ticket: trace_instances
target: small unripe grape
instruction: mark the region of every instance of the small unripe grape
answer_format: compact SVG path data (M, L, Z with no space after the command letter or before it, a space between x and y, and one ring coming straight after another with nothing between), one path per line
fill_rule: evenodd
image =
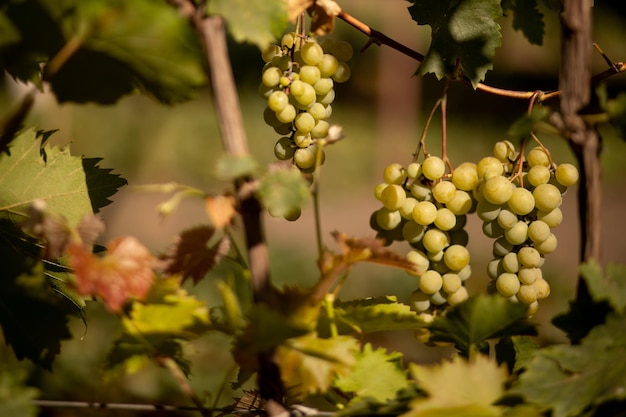
M398 210L404 203L406 199L406 193L402 186L395 184L391 184L384 189L381 194L381 201L384 207L390 210Z
M508 273L502 273L496 280L496 289L502 296L507 298L516 295L520 288L520 283L516 274Z
M507 141L498 141L494 146L493 153L495 158L502 162L508 162L510 158L515 152L515 147L511 142Z
M548 167L550 166L550 162L548 156L543 149L539 147L534 147L536 148L531 149L528 154L526 158L529 166L532 167L538 165L542 165Z
M426 158L422 164L422 172L425 177L431 180L437 180L441 178L445 172L445 165L444 161L440 158L436 156L431 156Z
M558 183L566 187L572 186L577 183L579 178L579 174L578 170L574 165L567 163L563 163L558 166L555 173L556 179Z
M485 199L494 204L504 204L509 200L513 192L513 187L510 181L505 177L498 175L499 176L494 176L486 180L482 189Z
M426 255L421 251L417 250L413 250L408 252L406 256L407 260L412 263L416 265L418 270L422 273L429 269L430 261ZM415 275L410 271L406 271L410 273L408 274Z
M406 169L408 177L412 179L415 179L421 175L421 164L416 162L412 162L414 163L409 164Z
M530 168L525 178L532 186L536 187L549 181L551 175L548 167L541 165L537 165Z
M524 188L514 188L512 192L511 196L507 203L512 212L518 215L525 215L529 213L534 209L535 205L535 201L532 193L528 190Z
M441 251L450 244L446 233L440 230L436 229L430 229L426 231L422 240L425 249L429 252L433 253L437 253Z
M464 246L458 245L450 245L444 252L444 260L445 264L450 270L454 271L458 271L468 265L470 260L470 254L468 250Z
M302 47L300 51L301 57L304 62L308 65L317 65L323 60L324 54L322 47L318 43L314 41L307 41Z
M426 226L432 224L435 220L437 216L437 210L436 206L432 203L427 201L419 201L414 207L412 215L415 222L421 225Z
M560 206L562 199L561 194L557 187L551 184L541 184L534 189L532 193L535 200L537 209L543 211L550 211Z
M463 163L457 167L454 171L452 175L452 182L459 190L468 191L472 190L478 182L478 177L476 165L471 163Z
M476 168L477 172L478 178L490 178L494 176L501 176L504 171L503 166L501 161L494 157L483 157L478 163Z
M446 208L441 208L437 210L436 217L434 221L435 226L444 231L450 230L455 227L456 221L456 217L452 211Z
M454 306L462 303L466 301L469 297L468 290L464 287L460 287L457 291L448 295L447 301L449 305Z
M426 270L419 278L419 289L426 294L434 294L442 288L443 283L442 276L437 272L433 270Z
M379 226L384 230L388 231L393 229L397 227L400 223L402 218L400 214L397 210L390 210L383 207L376 212L376 221Z
M391 184L402 184L406 178L406 172L400 164L396 163L392 163L386 167L383 174L383 178L386 183Z
M452 182L448 181L442 181L433 186L432 193L435 200L441 203L446 204L454 198L457 188Z
M262 84L267 87L273 87L278 85L283 72L277 67L269 67L263 72L262 77Z

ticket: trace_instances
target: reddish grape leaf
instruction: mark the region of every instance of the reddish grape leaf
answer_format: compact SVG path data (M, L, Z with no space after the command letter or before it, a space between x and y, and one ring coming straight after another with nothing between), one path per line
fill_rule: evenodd
M221 237L213 246L207 246L216 230L209 226L200 226L182 232L170 249L165 254L160 257L161 261L160 268L167 274L180 274L184 280L191 277L196 284L218 263L227 255L230 249L231 245L230 239L226 236Z
M107 247L107 253L100 257L93 254L81 244L73 242L68 246L69 264L76 274L76 290L81 295L94 295L100 297L111 311L118 312L129 299L143 299L147 294L153 282L154 274L152 269L155 265L155 259L149 251L136 239L132 237L121 237L110 242Z

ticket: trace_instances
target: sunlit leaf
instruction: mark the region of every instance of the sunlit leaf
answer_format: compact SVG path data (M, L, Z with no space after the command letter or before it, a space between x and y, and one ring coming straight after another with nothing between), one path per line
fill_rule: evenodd
M298 169L293 166L285 169L278 169L268 173L261 179L256 194L264 206L272 216L279 217L285 217L297 210L301 209L310 197L310 192L309 185L304 179Z
M469 362L459 356L454 357L451 361L432 366L411 364L410 369L419 387L428 393L427 398L417 398L411 402L412 409L401 416L406 417L440 417L449 416L494 417L501 416L502 410L493 404L504 394L504 385L507 380L507 371L496 362L478 354L474 359Z
M205 200L205 206L207 214L212 225L221 230L232 222L235 215L236 215L235 200L233 196L229 195L218 195L216 196L208 196Z
M236 179L254 175L259 168L259 164L252 156L248 155L241 156L235 155L223 155L218 160L216 164L216 176L221 179L231 181Z
M28 376L26 370L12 367L6 366L0 366L0 415L4 416L19 417L37 417L38 411L33 401L40 393L38 389L26 385L26 381Z
M412 5L408 7L412 17L419 25L430 25L432 29L432 39L430 47L418 69L419 74L434 73L438 79L448 76L456 76L457 64L462 72L472 83L474 87L484 79L486 72L492 68L496 48L501 45L501 38L500 27L497 21L502 15L500 0L411 0Z
M617 313L623 313L626 306L626 266L619 264L609 264L604 273L599 265L592 261L580 266L580 273L587 283L588 287L593 299L597 301L607 300Z
M119 373L124 374L132 374L138 372L151 363L154 358L165 357L172 358L185 375L189 375L190 371L190 363L183 355L183 348L180 341L171 338L155 337L136 338L126 334L116 340L107 355L105 362L105 368L110 372L109 376Z

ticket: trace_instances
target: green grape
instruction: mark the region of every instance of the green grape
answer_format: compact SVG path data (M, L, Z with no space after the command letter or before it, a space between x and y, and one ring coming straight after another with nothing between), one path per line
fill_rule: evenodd
M446 204L454 198L457 188L452 182L448 181L441 181L435 185L432 189L432 194L435 200L441 203Z
M535 220L530 223L528 229L528 236L535 244L543 242L549 237L550 233L550 228L547 223L541 220Z
M481 159L478 163L476 167L478 178L483 178L487 179L496 176L500 176L503 174L504 170L502 162L495 157L488 156Z
M532 284L535 288L537 292L537 299L543 299L548 297L550 293L551 290L549 285L546 280L540 277L539 276Z
M467 222L467 216L465 215L456 215L456 221L455 226L450 230L454 231L459 230L464 228Z
M268 106L272 111L277 112L282 111L289 103L289 97L283 91L279 90L272 92L268 99Z
M454 271L458 271L468 265L470 260L470 254L466 247L459 245L450 245L444 252L444 263L450 270Z
M297 113L296 109L292 104L288 104L284 109L279 112L274 113L276 114L276 119L282 123L288 123L293 122L295 118Z
M426 228L423 226L418 224L413 221L407 221L403 226L402 231L402 235L404 239L409 243L413 243L420 242L424 235Z
M534 267L521 267L518 272L518 277L521 283L525 285L530 285L534 283L539 276L539 272L538 274L539 269Z
M258 95L264 99L268 100L271 94L276 91L276 87L267 87L262 83L260 83L258 89Z
M290 90L291 94L296 100L296 101L302 105L304 110L315 102L317 96L316 96L314 88L309 84L306 83L299 80L295 80L291 85Z
M320 70L321 76L324 77L332 77L336 72L338 68L339 64L337 58L330 54L323 54L321 60L316 64Z
M317 95L317 101L322 104L324 105L328 105L332 104L335 98L335 92L332 88L326 95Z
M496 240L493 245L493 255L496 257L504 257L507 253L513 251L513 246L515 245L511 244L504 236L497 239Z
M343 61L348 61L352 58L353 54L353 49L351 45L347 42L343 41L335 41L330 44L329 53L335 56L338 60Z
M561 209L557 207L557 208L548 211L538 210L537 213L537 219L545 222L550 228L554 228L561 224L563 217Z
M538 311L538 302L536 301L528 305L526 315L526 317L530 318L531 317Z
M442 279L443 283L442 288L448 295L454 293L460 289L462 285L462 281L460 277L455 273L447 273L442 275Z
M536 148L531 149L528 154L526 158L528 165L531 167L538 165L542 165L546 167L550 167L550 161L548 156L543 149L539 147L534 147Z
M577 184L579 178L579 174L578 170L574 165L567 163L563 163L558 166L555 172L556 180L563 186L568 187Z
M321 46L316 42L312 40L309 40L303 44L300 51L300 55L303 61L308 65L318 65L322 60L325 55Z
M406 197L404 202L400 208L399 209L400 213L402 217L408 220L412 220L412 215L414 207L418 202L419 201L412 197Z
M302 169L306 169L311 168L315 166L316 148L312 146L309 147L297 149L294 154L294 161L297 166Z
M468 290L464 287L460 287L457 291L448 295L447 301L449 305L454 306L458 305L466 301L469 297Z
M521 285L516 295L518 300L522 303L528 305L536 301L537 299L537 289L532 285Z
M381 194L381 201L384 207L390 210L398 210L404 203L406 199L406 193L402 186L394 184L390 184L384 189Z
M323 106L325 106L325 114L323 118L323 119L327 119L328 118L332 115L333 109L331 105L329 104Z
M312 143L312 139L310 134L300 131L296 131L293 137L293 140L297 147L302 148L308 148Z
M262 77L262 84L267 87L274 87L278 85L283 72L277 67L269 67L263 72Z
M315 119L309 113L305 112L300 112L295 118L295 123L294 121L295 126L300 132L304 133L308 133L312 130L315 125Z
M418 182L413 182L409 188L410 192L413 196L419 200L424 201L432 201L432 189L429 187L422 184Z
M528 236L528 226L526 222L522 221L518 221L514 226L504 231L504 236L508 242L514 245L519 245L523 243L527 240Z
M497 142L494 146L493 153L495 158L502 162L508 162L513 155L514 158L515 153L515 149L514 145L510 142L505 140L506 141L501 141Z
M513 191L513 187L509 180L503 176L497 175L499 176L494 176L486 180L482 189L482 193L485 199L490 202L498 205L506 203L510 198Z
M343 62L339 62L335 72L332 76L333 80L339 83L343 83L349 80L350 76L351 76L351 72L350 68L347 63Z
M535 245L535 247L540 254L547 254L552 253L555 249L556 251L557 244L557 240L556 236L552 233L551 232L547 239L540 243Z
M517 273L520 267L518 259L518 254L512 252L508 252L502 259L502 264L501 262L502 267L506 272L511 273Z
M374 190L374 195L377 200L381 200L382 196L382 191L390 184L385 183L381 183L377 185Z
M493 238L497 238L501 236L505 233L505 229L502 228L496 220L492 221L483 223L482 228L483 233L488 237Z
M508 273L505 272L499 275L496 280L496 289L502 296L506 298L514 296L518 292L521 285L516 274Z
M332 89L333 91L334 84L333 80L331 78L323 77L325 78L321 78L313 84L314 89L317 95L320 96L324 96L328 94Z
M280 160L287 160L292 158L295 152L295 148L292 143L290 137L281 137L276 143L274 149L275 156Z
M469 264L464 267L464 268L457 272L457 274L460 278L463 281L467 280L471 275L471 268L470 264Z
M386 167L384 171L383 176L384 181L388 184L402 184L405 180L407 175L405 169L400 164L396 163L392 163Z
M299 72L300 80L312 86L321 78L321 73L318 67L309 65L305 65L300 68Z
M397 227L400 223L402 219L400 213L396 210L390 210L383 207L377 211L376 216L376 221L381 228L388 231L393 229Z
M452 174L452 182L458 190L468 191L473 190L478 182L478 177L476 165L471 163L463 163L457 167Z
M316 120L321 120L327 118L326 113L326 107L320 103L315 102L317 103L314 103L308 107L307 112Z
M537 209L543 211L550 211L560 206L562 199L561 194L557 187L551 184L541 184L535 188L532 192L533 196L535 200Z
M541 257L539 251L534 248L530 247L523 247L519 249L517 254L517 258L520 265L526 268L534 268L539 266Z
M436 156L428 156L422 164L422 174L428 179L432 180L436 180L440 179L444 175L446 167L444 161L440 158Z
M518 215L525 215L531 212L535 207L535 201L532 193L528 190L524 188L514 188L512 192L511 196L507 202L508 206L512 212Z
M473 204L471 196L465 191L457 190L453 199L446 204L447 208L451 210L455 215L464 215L468 213L471 209Z
M452 211L446 208L441 208L437 210L436 217L434 221L435 226L444 231L450 230L455 227L456 221L456 217Z
M431 304L436 305L442 305L446 303L447 302L447 298L440 290L430 295L430 298Z
M328 136L330 125L327 121L323 120L319 120L315 125L311 131L311 136L316 139L325 138Z
M264 110L263 116L264 122L268 125L272 127L277 127L282 125L284 123L277 119L276 113L273 111L268 107L267 106Z
M479 218L484 222L489 222L497 219L501 211L501 205L493 204L486 200L480 200L477 205L476 212Z
M487 265L487 273L490 279L494 280L501 274L505 272L505 271L502 264L502 259L504 258L495 258L497 259L492 259Z
M517 215L512 212L508 210L502 209L498 215L497 220L499 225L505 229L508 229L512 227L517 223L518 219Z
M437 264L441 262L443 259L444 255L444 251L442 250L440 251L435 253L431 252L427 252L427 255L429 259L433 262ZM436 271L441 273L439 270L435 269Z
M278 45L272 44L274 45L269 45L262 53L262 58L265 63L269 62L276 56L280 56L282 55L282 51L279 45Z
M412 214L413 220L417 223L421 225L426 226L432 224L435 220L437 216L437 210L436 206L432 203L427 201L419 201L414 207Z
M433 270L426 270L419 278L419 289L426 294L432 295L441 289L443 284L442 276L437 272Z
M292 123L285 123L279 122L280 124L278 125L273 127L274 131L279 134L282 135L288 135L292 133L293 132ZM275 114L274 117L276 117Z
M278 68L282 71L286 71L291 68L292 64L292 62L290 56L286 55L282 56L276 56L271 60L270 65Z
M444 232L438 229L430 229L426 231L422 240L424 247L427 251L435 254L441 251L449 245L449 239L448 235Z
M422 251L416 250L409 251L406 256L406 259L416 265L418 270L420 274L424 272L428 269L430 265L430 261L426 255ZM411 272L412 271L407 271L412 275L416 275Z
M410 302L409 304L412 310L419 312L427 311L430 307L430 296L424 293L419 290L412 291L410 298Z
M529 169L527 174L525 178L532 186L536 187L549 181L551 175L548 167L541 165L535 165Z
M281 46L284 48L289 49L293 49L295 41L297 38L297 34L294 32L290 32L285 34L284 34L281 40Z
M294 221L298 220L301 216L301 209L299 208L297 208L292 210L283 216L285 220L290 221Z

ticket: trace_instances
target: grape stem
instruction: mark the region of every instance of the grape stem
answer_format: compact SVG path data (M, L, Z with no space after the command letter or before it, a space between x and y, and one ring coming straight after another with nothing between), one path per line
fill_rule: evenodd
M451 163L447 155L447 95L450 83L450 79L446 79L442 96L441 101L442 130L442 159L446 164L450 173L454 171Z
M413 156L412 162L416 162L418 159L421 152L425 155L429 155L426 149L425 140L430 124L438 107L443 103L440 97L435 103L432 108L427 119L423 130L417 147L415 152Z

